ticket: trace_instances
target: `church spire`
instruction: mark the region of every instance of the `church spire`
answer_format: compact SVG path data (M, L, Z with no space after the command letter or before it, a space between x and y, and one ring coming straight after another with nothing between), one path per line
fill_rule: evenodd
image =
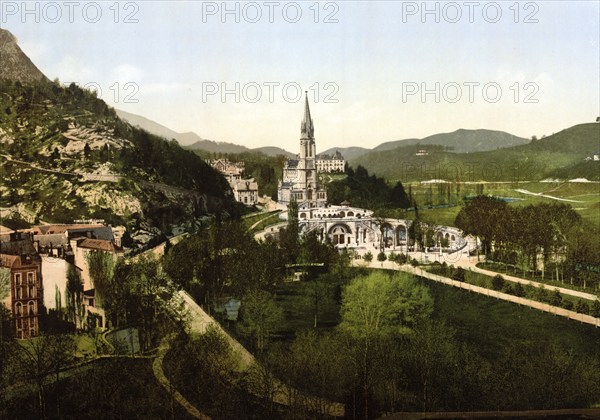
M303 119L301 123L301 134L303 138L314 139L314 128L312 119L310 113L307 91L305 91L305 106L304 115Z

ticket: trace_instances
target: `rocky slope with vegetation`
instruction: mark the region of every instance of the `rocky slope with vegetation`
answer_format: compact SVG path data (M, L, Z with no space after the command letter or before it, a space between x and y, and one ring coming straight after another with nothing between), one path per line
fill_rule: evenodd
M2 224L15 228L42 221L59 223L81 218L103 218L109 223L126 225L143 239L162 233L170 235L176 226L190 228L201 218L219 211L237 212L227 181L192 152L183 150L175 141L167 141L121 121L113 110L91 92L80 88L73 84L65 88L57 82L40 81L26 84L4 78L0 83L0 149L3 169L2 197Z

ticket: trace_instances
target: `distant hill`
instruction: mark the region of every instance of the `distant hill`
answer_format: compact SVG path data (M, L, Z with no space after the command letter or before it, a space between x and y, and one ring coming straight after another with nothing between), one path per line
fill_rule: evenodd
M168 140L174 139L188 150L201 150L211 153L241 153L251 150L247 147L231 143L223 142L218 142L206 139L193 132L180 133L154 121L142 116L117 109L116 111L118 116L132 125L144 129L150 133L164 138Z
M369 152L371 150L366 148L360 147L334 147L319 153L320 154L324 154L333 155L338 150L347 161L352 160Z
M414 139L408 139L400 140L385 142L375 147L370 151L378 152L396 149L396 148L416 144L421 140L416 138Z
M508 133L499 131L480 129L474 130L460 129L450 133L443 133L437 134L420 139L410 139L388 142L382 144L374 148L373 151L380 151L391 150L397 147L416 145L442 145L457 153L468 153L493 150L525 144L530 141L524 138L518 137Z
M145 117L117 109L115 109L118 117L132 125L144 129L150 133L164 138L168 140L175 139L183 146L192 144L199 141L203 140L201 137L194 133L179 133L167 127Z
M370 152L351 161L352 166L362 165L371 172L392 180L417 180L440 179L471 181L499 181L538 180L550 176L558 169L578 164L600 148L600 123L588 123L574 126L542 139L524 144L495 150L466 153L449 152L445 147L431 145L424 148L422 143L400 147L391 150ZM419 149L428 150L426 155L418 154Z
M296 156L295 154L278 147L266 146L267 147L262 147L251 149L251 151L256 152L262 153L268 156L274 157L282 155L288 157L288 158L292 158Z
M23 83L28 83L36 81L48 81L47 77L39 70L18 46L16 37L7 30L0 29L0 79L6 79Z
M217 142L210 140L200 140L186 147L186 149L193 150L202 150L206 152L213 153L240 153L250 151L247 147L231 143L223 142Z

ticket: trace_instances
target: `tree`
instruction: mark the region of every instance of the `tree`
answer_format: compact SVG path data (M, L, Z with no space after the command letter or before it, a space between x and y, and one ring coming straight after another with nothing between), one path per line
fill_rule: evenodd
M332 300L333 285L328 280L328 276L322 275L305 283L306 285L304 297L306 306L308 307L313 317L313 328L317 328L318 324L318 319L324 309Z
M405 190L401 182L397 182L391 191L391 196L390 201L392 206L401 208L405 209L410 207L411 204L410 199Z
M375 380L372 374L372 368L371 357L377 342L383 338L404 335L412 331L416 325L428 318L433 309L433 302L427 288L419 284L407 274L403 273L391 277L383 273L376 272L366 276L354 278L343 290L341 314L342 320L339 326L340 330L354 339L360 347L360 361L355 362L360 372L365 418L370 418L369 405L369 397L372 391Z
M285 379L284 387L290 401L294 413L302 413L303 417L314 417L316 412L319 418L328 416L332 401L341 401L345 397L349 376L348 367L351 361L343 339L335 333L320 334L313 330L299 332L291 344L278 346L269 352L268 362L272 370L276 372L278 376ZM311 407L310 412L306 407Z
M69 265L67 272L66 299L67 299L66 305L67 320L73 323L78 328L82 328L81 321L83 317L83 308L82 304L83 296L83 284L79 272L73 265Z
M426 229L426 225L425 225L418 216L412 222L408 229L408 236L407 240L411 240L414 245L415 251L422 248L424 244L424 234Z
M368 263L370 263L373 259L373 255L369 250L368 252L364 254L363 259Z
M513 291L514 295L518 297L524 297L525 295L525 291L521 283L516 283Z
M295 263L299 252L299 239L298 216L298 205L294 197L288 205L288 220L286 228L280 232L280 244L284 254L284 258L286 262Z
M14 367L14 352L18 345L16 342L14 335L14 322L11 315L11 312L5 307L2 299L0 299L0 417L2 416L4 405L4 398L6 394L5 390L7 382L11 375L11 367ZM0 278L0 288L2 279Z
M377 256L377 260L382 263L387 259L386 255L382 250Z
M275 302L270 293L260 290L253 290L246 294L242 300L241 310L242 326L242 330L255 338L257 349L262 352L271 333L281 325L284 319L284 315L283 311Z
M90 157L91 153L91 149L88 143L86 143L83 150L84 150L84 156L87 161Z
M218 418L228 418L232 416L226 414L235 402L235 389L241 385L239 381L243 378L236 372L240 364L240 357L233 349L225 336L213 326L209 326L205 333L197 337L183 335L176 340L171 347L172 367L171 376L180 387L184 395L192 395L195 401L201 401L213 410L219 413Z
M144 349L149 349L160 335L159 326L159 321L175 314L172 299L175 292L175 288L162 269L159 260L152 256L143 255L135 260L125 261L119 261L115 269L115 277L120 280L114 283L109 295L109 303L106 310L116 325L126 324L131 325L138 325L140 329L140 343Z
M597 318L600 318L600 300L597 299L592 303L590 311L590 315Z
M52 374L55 374L55 384L58 384L59 380L60 370L72 363L76 347L74 339L70 336L61 334L62 335L42 335L26 342L19 343L20 347L15 353L18 376L26 380L30 380L35 383L38 394L38 414L44 419L46 415L46 377Z
M589 314L590 310L590 307L588 303L580 299L579 299L576 304L575 307L575 311L579 313L585 314Z
M90 251L85 257L92 283L95 289L95 298L98 306L102 307L102 301L107 296L110 291L111 285L113 278L115 263L113 256L111 253L100 251Z
M505 283L505 279L502 276L498 274L493 277L491 281L492 287L494 290L499 291L503 289Z
M560 306L562 302L562 296L559 291L558 289L554 289L554 290L550 297L549 298L549 303L554 306Z
M464 269L463 268L459 266L456 270L453 276L453 279L458 280L456 281L464 282L466 273Z
M459 369L458 352L457 344L454 338L456 332L442 322L429 321L424 323L409 338L409 347L408 356L410 363L409 375L414 375L419 392L417 398L421 403L422 411L442 410L444 406L437 406L449 392L457 392L456 398L462 393L454 391L453 380Z
M499 222L506 216L507 210L507 203L493 197L481 195L474 198L466 203L456 216L455 223L457 227L464 231L465 234L470 234L479 237L482 241L484 252L486 256L491 248L491 244L497 237L500 231Z

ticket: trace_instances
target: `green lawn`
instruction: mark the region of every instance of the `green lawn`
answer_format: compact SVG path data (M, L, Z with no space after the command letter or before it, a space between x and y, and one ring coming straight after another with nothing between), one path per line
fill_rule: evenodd
M554 343L577 354L600 358L600 330L591 326L526 307L522 307L511 303L429 281L425 279L419 280L427 285L435 301L434 317L445 322L457 331L458 338L472 344L485 356L492 360L499 355L501 349L512 343L545 346Z

